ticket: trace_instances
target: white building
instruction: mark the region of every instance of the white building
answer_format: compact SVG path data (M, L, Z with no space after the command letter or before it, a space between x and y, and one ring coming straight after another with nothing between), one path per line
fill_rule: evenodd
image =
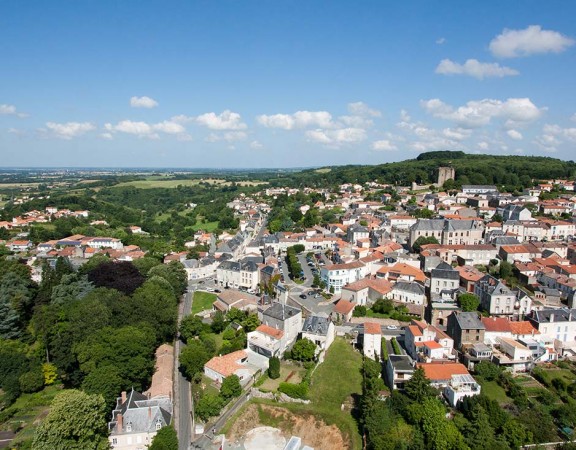
M151 443L153 438L161 428L170 424L172 419L172 400L166 396L149 399L148 397L132 389L129 395L125 392L117 399L117 403L112 416L112 420L108 425L110 433L109 442L112 449L119 450L146 450Z
M381 356L382 336L381 325L377 323L365 322L364 325L364 330L363 353L366 357L380 361Z
M325 282L327 289L332 290L333 287L334 293L341 293L342 287L355 282L366 276L367 272L365 264L360 261L355 261L347 264L334 264L325 266L321 270L321 279Z

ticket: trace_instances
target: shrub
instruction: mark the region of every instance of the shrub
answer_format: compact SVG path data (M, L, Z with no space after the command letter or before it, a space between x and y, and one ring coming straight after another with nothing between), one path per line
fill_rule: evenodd
M391 342L394 352L395 355L401 355L402 353L399 345L396 339L397 338L392 338Z
M388 352L386 342L387 344L386 338L383 337L381 340L381 354L383 362L388 360Z
M278 357L272 357L269 359L268 376L272 379L276 379L280 377L280 361Z
M308 399L308 385L305 381L299 384L295 384L291 383L281 382L279 386L278 390L292 398L303 399Z

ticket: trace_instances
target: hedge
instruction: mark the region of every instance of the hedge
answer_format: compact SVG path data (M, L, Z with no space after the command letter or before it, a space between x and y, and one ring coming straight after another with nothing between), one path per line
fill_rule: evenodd
M289 383L285 382L281 382L279 386L278 390L292 398L303 399L308 399L308 383L304 382L297 384Z

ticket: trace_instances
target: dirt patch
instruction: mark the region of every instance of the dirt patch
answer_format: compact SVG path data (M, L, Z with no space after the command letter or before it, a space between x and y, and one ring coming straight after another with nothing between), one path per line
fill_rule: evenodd
M260 404L250 404L236 421L228 433L227 438L232 441L242 441L248 432L258 426L270 426L280 429L284 437L288 439L293 435L301 438L303 444L308 445L318 450L349 449L349 444L335 425L328 426L324 422L309 414L301 414L297 415L284 408Z

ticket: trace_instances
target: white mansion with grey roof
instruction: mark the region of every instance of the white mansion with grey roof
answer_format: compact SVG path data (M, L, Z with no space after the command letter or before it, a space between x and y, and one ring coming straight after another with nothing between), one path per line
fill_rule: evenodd
M483 243L484 223L480 220L463 220L441 219L421 219L410 227L410 233L409 242L411 247L419 237L435 237L441 245L474 245Z

